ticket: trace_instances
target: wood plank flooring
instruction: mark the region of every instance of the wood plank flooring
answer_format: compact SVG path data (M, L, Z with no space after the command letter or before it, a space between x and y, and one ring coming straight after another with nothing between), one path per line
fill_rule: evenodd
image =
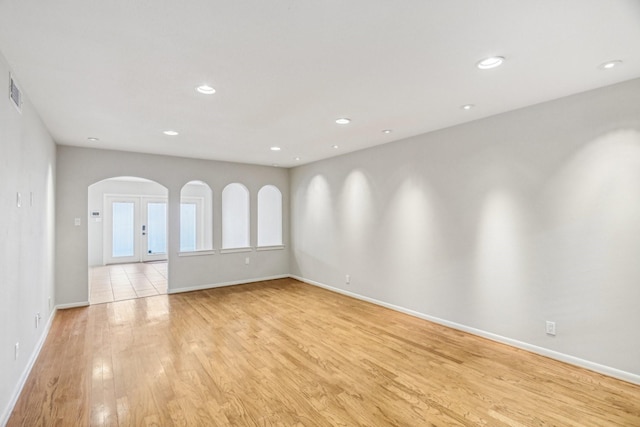
M56 316L52 329L9 421L10 426L333 426L640 426L640 387L418 319L289 279L174 295L163 295L60 311Z

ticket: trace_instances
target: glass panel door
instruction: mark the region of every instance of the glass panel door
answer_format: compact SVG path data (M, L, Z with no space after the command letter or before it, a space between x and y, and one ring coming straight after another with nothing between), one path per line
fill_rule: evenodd
M110 195L105 197L104 262L107 264L167 260L167 198L162 198L142 196L118 196Z
M113 258L124 257L131 257L135 255L134 233L135 221L135 204L132 202L114 202L112 205L112 216L113 220L112 235L113 242L111 255Z
M146 213L144 216L146 219L142 226L142 234L145 245L145 249L142 255L143 261L158 260L163 260L167 259L167 204L165 200L142 198L142 203Z
M105 264L137 262L140 260L139 249L140 244L138 231L139 223L138 217L139 203L139 198L133 197L122 197L110 196L105 198L105 222L104 245L104 258Z

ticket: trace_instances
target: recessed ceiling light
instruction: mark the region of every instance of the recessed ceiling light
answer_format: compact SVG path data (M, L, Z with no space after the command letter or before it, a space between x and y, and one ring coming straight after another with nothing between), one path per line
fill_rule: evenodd
M332 148L337 149L340 147L337 145L333 145Z
M480 61L476 64L479 69L489 69L497 67L501 65L502 65L505 60L505 58L501 56L496 56L492 57L486 58Z
M87 137L88 141L93 142L98 142L100 141L99 138L93 137L88 137L88 139Z
M469 110L475 107L475 105L473 104L467 104L460 107L464 110Z
M334 121L338 124L344 125L345 124L348 124L352 121L348 118L339 118Z
M279 167L279 164L273 163L275 164L272 164L273 167Z
M382 133L385 134L389 134L393 132L393 130L389 129L386 129L382 130Z
M614 68L619 66L623 63L622 62L621 60L612 60L614 61L609 61L604 63L599 66L600 69L605 69L605 70Z
M296 162L297 161L300 161L302 159L299 157L295 157Z
M163 134L170 136L176 136L180 133L174 130L166 130L162 132L165 133Z
M211 95L209 94L213 94L217 91L212 87L208 85L204 84L202 85L197 87L196 90L201 93L204 94Z
M275 146L270 147L270 150L273 151L280 151L281 149L282 148Z

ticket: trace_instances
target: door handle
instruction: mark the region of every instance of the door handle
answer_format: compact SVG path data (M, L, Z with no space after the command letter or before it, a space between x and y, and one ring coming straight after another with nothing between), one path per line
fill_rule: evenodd
M146 225L142 225L142 235L145 236L146 234Z

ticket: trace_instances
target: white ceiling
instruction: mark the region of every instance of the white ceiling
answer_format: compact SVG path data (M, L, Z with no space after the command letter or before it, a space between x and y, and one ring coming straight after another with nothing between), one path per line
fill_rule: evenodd
M347 0L190 0L186 1L154 0L0 0L0 49L10 64L20 85L35 106L58 144L104 148L290 167L473 120L563 96L640 77L640 0ZM497 54L507 58L504 66L489 71L475 68L477 60ZM194 88L204 82L213 85L218 93L208 96L197 93ZM614 58L624 61L622 66L604 71L597 66ZM352 124L339 126L333 121L339 117L350 117ZM165 129L177 129L181 135L173 137L162 135ZM461 110L462 104L476 104L472 111ZM100 142L88 142L87 137L100 137ZM278 152L269 151L273 145L283 148ZM382 134L382 129L393 129L392 134Z

